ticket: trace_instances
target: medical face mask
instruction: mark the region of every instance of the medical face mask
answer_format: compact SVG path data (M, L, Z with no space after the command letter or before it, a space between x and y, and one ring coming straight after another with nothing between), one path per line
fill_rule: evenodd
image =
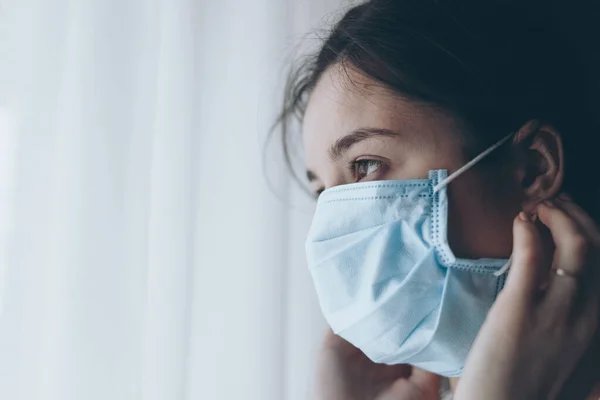
M320 196L306 245L308 263L324 316L335 333L363 351L373 362L389 364L409 364L443 376L452 377L461 375L467 355L488 312L504 283L508 261L501 259L458 259L448 245L448 202L446 185L511 137L507 136L449 177L445 170L429 171L429 179L398 181L377 181L338 186L324 191Z

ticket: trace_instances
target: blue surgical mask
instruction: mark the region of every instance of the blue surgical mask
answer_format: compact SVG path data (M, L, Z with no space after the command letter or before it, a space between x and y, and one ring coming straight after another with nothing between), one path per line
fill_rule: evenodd
M490 308L504 284L508 262L504 259L462 259L455 257L448 243L448 202L446 185L511 137L507 136L449 177L445 169L429 171L429 179L398 181L377 181L338 186L324 191L320 196L306 246L309 269L313 278L323 314L334 332L360 349L374 362L389 364L410 364L443 376L454 377L460 375L470 348Z

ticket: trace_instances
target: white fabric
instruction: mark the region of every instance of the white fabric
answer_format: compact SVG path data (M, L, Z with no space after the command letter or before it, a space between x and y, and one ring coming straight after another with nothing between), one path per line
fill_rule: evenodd
M163 400L194 399L297 400L310 398L310 383L315 357L324 326L304 260L303 242L312 209L290 183L275 155L267 156L267 171L288 206L275 197L264 182L262 164L262 144L280 96L284 62L303 32L322 25L321 18L340 6L338 0L220 0L6 0L0 8L0 354L0 398L15 400Z

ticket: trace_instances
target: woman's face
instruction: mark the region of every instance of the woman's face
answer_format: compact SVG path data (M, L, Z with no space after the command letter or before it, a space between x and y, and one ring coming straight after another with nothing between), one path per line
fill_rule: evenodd
M306 155L307 175L315 192L338 185L369 181L427 178L429 170L446 169L451 173L470 161L463 156L464 131L458 120L447 113L394 96L371 79L351 70L344 71L336 66L327 70L311 94L303 122L303 137ZM508 258L512 247L512 220L521 208L522 194L509 168L485 168L476 166L448 185L449 205L449 242L456 256L463 258Z

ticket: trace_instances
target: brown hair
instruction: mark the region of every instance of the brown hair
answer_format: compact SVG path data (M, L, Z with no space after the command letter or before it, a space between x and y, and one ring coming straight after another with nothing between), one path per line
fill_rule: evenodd
M478 152L531 120L537 120L554 125L562 134L566 168L564 188L583 206L591 212L595 207L597 183L588 184L590 171L596 168L595 158L600 132L598 105L600 59L597 27L600 14L597 2L581 0L563 1L549 0L372 0L350 9L332 29L317 54L301 63L296 64L289 76L282 110L277 122L288 162L294 149L291 133L294 120L301 121L309 95L326 69L333 65L351 66L401 96L447 110L462 120L467 128L466 136L467 152Z

